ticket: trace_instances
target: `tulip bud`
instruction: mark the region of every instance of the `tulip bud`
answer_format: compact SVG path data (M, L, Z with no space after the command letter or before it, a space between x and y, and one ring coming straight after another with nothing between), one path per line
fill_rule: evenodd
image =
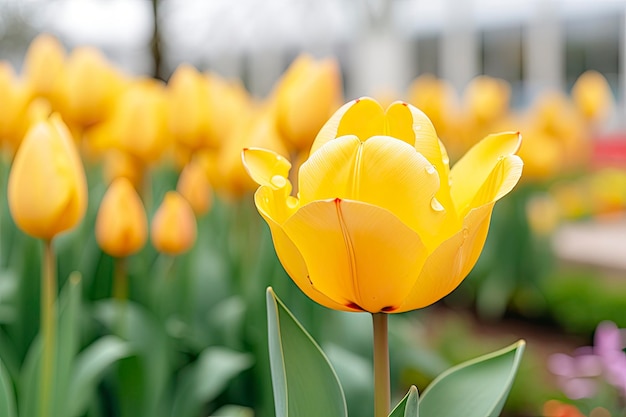
M108 62L103 54L97 49L89 47L82 47L74 50L67 61L66 67L63 76L63 87L62 91L63 109L71 120L80 126L87 127L102 121L111 114L117 98L121 95L124 84L123 77Z
M206 146L208 131L209 95L209 81L191 65L183 64L176 69L168 84L168 126L175 139L182 144L192 149L196 149Z
M134 254L144 246L147 238L147 218L142 201L135 189L127 178L119 177L112 182L105 194L99 208L96 221L96 240L103 251L112 256L119 257L124 257Z
M415 79L409 87L408 96L408 101L424 112L432 122L436 130L440 137L447 136L448 131L450 130L451 116L459 111L459 98L452 84L442 79L439 79L430 74L424 74Z
M13 67L7 62L0 62L0 90L2 93L2 98L0 101L0 142L4 142L8 144L12 151L16 150L25 134L28 124L24 115L28 102L30 94L26 84L22 82L18 78L14 72Z
M280 82L276 91L278 127L286 142L297 151L305 150L310 147L317 133L329 117L339 106L341 99L341 81L339 67L336 61L332 59L316 61L307 55L302 55L292 63Z
M209 73L204 75L208 84L209 99L208 106L208 111L205 116L207 120L208 136L205 147L213 149L218 149L230 137L232 133L240 125L242 120L245 120L252 111L254 103L248 92L240 81L225 79L214 73Z
M511 91L510 85L505 80L484 76L478 76L471 81L464 92L464 100L467 110L473 119L479 123L489 123L494 121L503 116L508 111L509 107Z
M152 80L142 80L134 83L121 97L109 122L111 139L117 148L138 158L145 164L157 161L162 156L164 151L169 144L166 120L166 101L163 86Z
M177 185L177 191L188 201L197 217L204 214L210 210L212 203L212 193L207 174L199 162L191 161L184 168L180 175Z
M171 255L177 255L187 251L192 247L195 242L197 234L197 227L194 213L189 203L177 192L171 191L166 194L162 203L156 212L152 221L151 230L151 238L153 246L160 252Z
M578 78L573 87L571 94L574 104L582 115L584 119L592 123L599 123L605 121L614 107L614 98L609 84L606 78L599 72L590 70L584 73Z
M44 97L56 103L57 92L59 75L62 71L65 63L65 50L59 41L51 35L47 34L42 34L33 40L27 51L24 63L24 74L34 94L40 96Z
M66 126L58 115L53 115L47 120L40 121L31 127L16 154L8 181L8 193L9 207L16 224L26 233L32 236L49 240L56 235L73 227L83 219L87 204L87 187L85 175L81 160L75 145Z

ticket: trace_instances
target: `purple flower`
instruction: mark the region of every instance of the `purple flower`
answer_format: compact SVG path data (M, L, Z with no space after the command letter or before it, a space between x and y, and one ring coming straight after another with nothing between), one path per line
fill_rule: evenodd
M597 393L599 380L602 376L605 381L616 388L621 396L626 398L626 354L623 349L626 345L626 334L624 330L617 327L614 322L604 321L599 324L594 335L594 346L587 346L577 349L572 356L560 353L551 355L548 361L548 368L557 378L557 383L568 398L572 399L591 398Z

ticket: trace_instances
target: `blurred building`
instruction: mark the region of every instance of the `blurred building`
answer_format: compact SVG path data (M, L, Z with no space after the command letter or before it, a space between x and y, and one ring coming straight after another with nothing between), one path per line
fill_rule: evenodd
M505 79L513 86L514 105L526 103L537 91L547 88L570 88L574 80L587 69L595 69L606 75L617 98L622 101L626 94L626 0L317 0L27 0L0 0L0 59L10 59L18 65L29 42L37 32L47 31L57 35L68 48L84 44L98 45L114 62L131 73L150 73L153 67L151 45L154 30L153 3L158 1L157 18L162 56L162 75L165 79L182 62L189 62L200 68L243 79L250 91L261 96L267 94L275 81L296 55L303 51L319 56L332 54L339 58L344 74L347 97L384 92L400 94L417 75L431 73L449 80L459 91L475 75L484 74Z

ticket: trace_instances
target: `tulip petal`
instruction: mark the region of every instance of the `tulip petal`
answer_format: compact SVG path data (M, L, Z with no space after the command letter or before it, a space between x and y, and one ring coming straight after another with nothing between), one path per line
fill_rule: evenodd
M516 155L510 155L500 160L496 165L483 185L476 194L471 204L469 205L468 210L493 202L498 200L511 191L518 182L521 176L523 164L521 158Z
M445 207L448 217L447 223L455 228L459 226L455 219L457 218L455 208L450 195L449 176L450 171L449 164L449 158L444 145L439 139L432 123L425 113L410 104L405 107L410 111L412 118L411 128L414 133L414 142L412 143L417 151L425 157L436 169L439 175L440 181L440 186L436 196L437 200Z
M301 208L283 225L283 229L299 250L307 266L312 285L324 294L335 300L348 299L351 306L370 312L393 312L404 300L413 283L413 278L420 269L428 253L418 234L413 231L387 210L360 202L336 199L313 202Z
M348 102L334 113L322 128L318 134L311 148L310 155L312 155L326 143L339 137L347 135L353 135L358 137L362 142L372 136L385 134L385 115L384 110L377 101L366 97L365 97Z
M396 312L404 312L425 307L443 298L455 289L469 273L479 258L487 236L494 202L472 210L464 220L463 228L441 244L427 259L418 277L404 302Z
M298 201L296 198L289 195L291 186L277 189L267 186L262 186L255 192L255 203L259 212L264 216L272 219L279 224L282 224L294 213L298 206Z
M245 148L242 152L242 160L246 170L252 179L260 185L275 188L282 188L284 185L284 180L288 177L291 164L288 160L277 153L270 150L258 148Z
M419 117L420 111L404 102L398 101L391 104L386 111L386 121L387 125L384 134L401 140L412 146L415 146L416 134L421 128L420 124L422 121ZM419 116L416 118L416 114Z
M275 249L278 257L285 270L295 283L309 298L318 303L332 309L346 311L361 311L349 305L350 303L344 298L332 299L321 292L314 286L309 278L309 274L306 263L298 249L287 235L279 223L269 216L267 212L259 207L259 212L266 221L270 228ZM255 197L256 200L259 193L258 191ZM263 186L259 191L265 188ZM257 208L260 203L257 202Z
M15 157L8 182L8 199L11 213L18 226L30 235L49 240L55 235L72 227L80 221L84 215L87 204L87 188L85 176L80 157L67 128L58 115L52 115L49 120L36 123L28 132Z
M514 155L519 149L521 142L521 134L508 132L488 136L473 147L455 164L450 173L452 183L450 191L459 216L463 217L469 210L477 195L496 167L504 158ZM521 171L521 160L510 163L512 178L515 178L514 172ZM497 183L496 188L500 188Z
M46 239L53 237L58 231L57 222L63 220L62 213L72 206L69 201L73 198L70 162L60 140L49 139L46 122L42 122L31 129L28 135L21 145L14 161L8 185L8 195L9 205L14 219L19 226L29 234Z
M439 185L438 175L432 164L405 142L386 136L375 136L364 142L353 136L344 136L326 144L310 157L301 167L299 189L302 206L312 201L338 198L359 201L378 206L391 212L403 222L422 236L427 245L438 233L440 225L445 218L445 210L439 208L438 202L432 202Z

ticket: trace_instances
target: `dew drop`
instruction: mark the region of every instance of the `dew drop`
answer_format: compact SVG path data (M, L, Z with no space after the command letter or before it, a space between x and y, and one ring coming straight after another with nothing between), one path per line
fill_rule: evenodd
M465 241L469 235L469 230L467 228L463 228L462 233L463 238Z
M299 201L296 197L290 196L288 196L286 200L286 202L287 206L291 209L293 209L297 207L299 203Z
M436 168L432 165L430 165L426 167L425 170L427 174L431 174L431 175L435 173L436 172Z
M287 179L279 175L274 175L271 179L271 184L278 188L283 188L287 183Z
M445 209L443 205L435 198L434 197L431 201L431 207L434 211L439 212L443 212Z

